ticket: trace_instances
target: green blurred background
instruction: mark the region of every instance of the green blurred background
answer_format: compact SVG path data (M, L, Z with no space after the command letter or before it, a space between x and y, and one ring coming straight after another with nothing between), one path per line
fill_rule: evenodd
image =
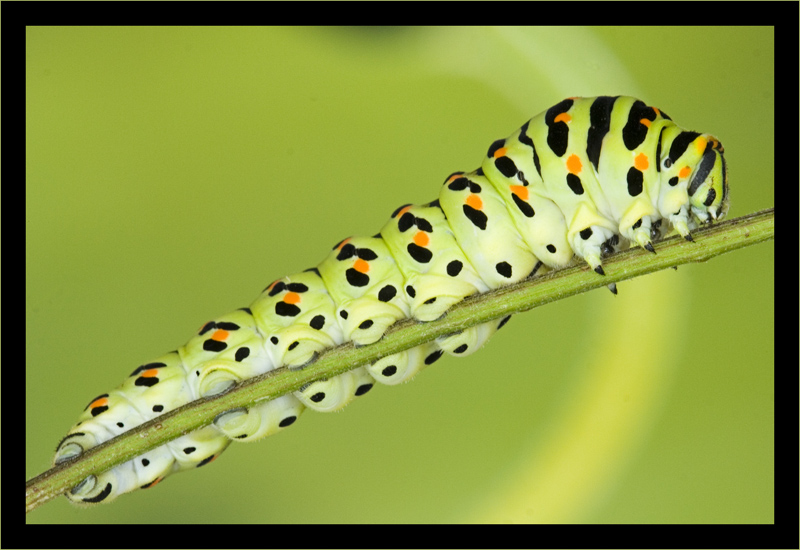
M38 28L27 28L26 405L27 478L48 468L55 446L91 398L116 386L138 365L180 345L208 319L249 304L273 279L315 265L338 240L353 234L375 234L398 205L433 200L448 173L476 168L489 145L566 96L633 95L665 110L681 127L715 134L724 143L729 167L733 217L773 206L773 31L769 28L164 28ZM380 387L339 414L306 413L295 428L256 444L235 444L212 466L170 478L156 489L126 495L113 504L82 511L60 498L27 516L30 523L423 522L508 521L583 522L773 522L773 415L774 263L772 243L621 284L619 297L598 290L515 317L482 351L466 359L446 358L402 387Z

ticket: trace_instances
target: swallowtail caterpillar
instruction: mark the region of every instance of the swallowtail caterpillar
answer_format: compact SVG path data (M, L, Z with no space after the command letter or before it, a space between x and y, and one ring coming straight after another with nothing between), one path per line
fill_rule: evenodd
M654 252L653 243L674 230L689 241L693 228L725 217L729 203L723 147L714 136L682 130L665 113L632 97L568 98L531 119L509 137L492 143L480 167L470 173L456 172L445 179L437 199L427 205L405 205L395 210L379 233L371 237L350 237L338 243L318 266L271 282L251 305L209 322L184 346L135 369L119 388L93 399L57 449L54 464L62 463L124 432L202 396L216 395L242 380L282 367L301 369L325 349L350 341L363 346L376 342L392 324L409 316L421 322L435 320L463 298L571 264L577 256L602 277L602 256L634 244ZM99 475L91 475L66 494L71 501L80 504L107 502L126 492L154 486L171 473L202 466L214 460L233 441L255 441L292 425L305 408L334 412L370 390L375 381L392 386L408 380L446 353L458 356L474 353L507 321L506 317L430 342L247 409L224 413L211 425L174 440Z

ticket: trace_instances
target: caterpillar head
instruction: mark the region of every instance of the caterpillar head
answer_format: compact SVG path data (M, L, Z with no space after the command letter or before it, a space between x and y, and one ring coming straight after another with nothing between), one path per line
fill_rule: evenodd
M711 135L685 131L677 127L665 128L662 136L660 164L662 187L659 208L663 216L668 218L681 235L690 240L689 229L724 218L729 209L729 193L727 179L727 171L722 144Z

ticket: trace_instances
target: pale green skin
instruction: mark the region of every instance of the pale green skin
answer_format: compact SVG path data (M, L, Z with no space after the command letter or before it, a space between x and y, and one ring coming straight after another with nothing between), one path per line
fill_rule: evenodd
M683 131L657 111L641 144L630 152L618 136L636 99L619 97L611 110L609 131L603 142L598 173L587 156L585 135L589 127L589 111L595 98L575 98L571 108L559 118L571 136L565 153L558 157L548 148L546 112L539 114L501 143L496 141L478 172L452 174L441 187L437 205L409 206L399 209L376 237L353 237L338 244L314 271L304 271L273 282L250 307L221 317L179 349L152 362L102 399L94 400L58 447L55 463L65 461L144 422L202 396L213 395L235 383L282 366L301 368L323 350L350 340L364 346L380 339L388 327L406 317L429 322L469 295L517 282L533 274L568 265L577 255L602 274L601 253L633 244L651 248L651 238L664 235L671 229L689 239L692 227L724 217L729 206L722 146L710 135L698 135L680 157L668 163L662 153L660 173L656 168L657 139L664 153ZM459 356L473 354L508 318L486 323L356 369L269 402L221 416L214 424L182 437L97 476L90 476L66 496L79 505L106 502L137 488L154 484L173 472L194 468L217 457L233 441L253 441L280 431L307 408L325 412L341 409L375 382L393 385L409 380L444 352ZM643 178L643 192L633 198L624 182L630 167L638 162ZM687 191L705 152L708 171L690 198ZM563 183L570 172L580 176L584 192L578 196ZM418 262L410 255L409 246L432 252L430 262ZM348 284L348 273L368 274L367 285ZM497 168L510 160L518 171L508 177ZM275 308L299 307L297 316L278 315ZM353 248L374 253L362 258L342 253ZM465 214L468 209L486 220L482 228ZM531 139L539 158L541 174L535 165ZM519 201L526 203L536 215L526 215ZM391 297L380 292L389 286L397 290ZM617 244L603 245L616 234L621 238ZM224 345L222 350L204 348L208 343ZM109 408L94 417L99 405ZM156 385L140 384L158 378ZM589 239L580 235L591 228Z

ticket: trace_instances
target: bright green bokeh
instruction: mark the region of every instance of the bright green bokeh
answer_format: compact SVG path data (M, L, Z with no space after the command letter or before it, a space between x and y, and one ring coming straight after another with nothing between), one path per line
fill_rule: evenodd
M476 168L490 143L568 95L631 94L665 110L681 126L718 135L727 150L734 217L773 205L773 31L767 28L477 29L67 28L27 28L26 371L27 478L47 469L56 445L91 398L118 385L136 366L182 344L205 320L250 303L272 279L318 264L331 245L352 234L374 234L399 204L431 201L448 173ZM213 465L88 511L74 509L62 498L29 515L29 522L437 522L486 520L508 503L514 489L532 498L520 515L564 522L773 522L773 252L772 243L620 285L620 296L597 291L518 316L479 353L463 359L446 358L402 388L379 387L340 414L306 413L294 429L254 445L234 445ZM628 365L635 347L645 358Z

